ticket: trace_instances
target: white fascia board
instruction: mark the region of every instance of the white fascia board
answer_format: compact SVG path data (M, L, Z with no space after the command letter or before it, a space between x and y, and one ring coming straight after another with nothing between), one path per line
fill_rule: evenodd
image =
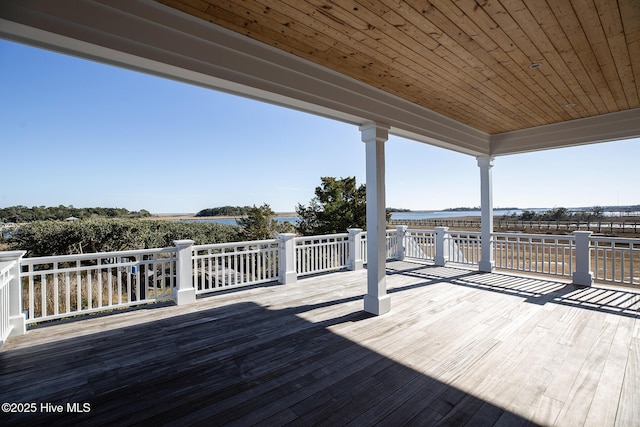
M32 0L4 0L0 5L0 37L76 56L255 99L358 125L372 121L388 124L393 134L472 155L489 155L489 135L476 129L326 68L150 0L109 1L93 0L69 0L52 2Z
M583 145L595 143L635 138L640 137L640 108L628 110L538 127L493 135L490 137L491 143L491 155L496 156Z

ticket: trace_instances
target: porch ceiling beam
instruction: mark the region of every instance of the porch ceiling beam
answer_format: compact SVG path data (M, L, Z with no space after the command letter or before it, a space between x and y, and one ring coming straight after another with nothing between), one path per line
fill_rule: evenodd
M528 129L509 132L491 136L491 155L495 156L583 145L587 144L634 138L640 137L640 108L582 119L575 120Z

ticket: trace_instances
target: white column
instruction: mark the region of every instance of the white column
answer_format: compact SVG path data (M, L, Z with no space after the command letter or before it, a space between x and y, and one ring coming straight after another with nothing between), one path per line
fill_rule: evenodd
M293 233L282 233L278 235L279 243L279 269L280 283L285 284L297 283L296 259L295 258L296 254L295 241L294 239L296 235Z
M177 249L176 272L177 283L173 293L174 300L177 305L182 305L195 302L196 298L196 291L193 285L193 266L192 247L195 241L191 240L177 240L173 242Z
M349 238L349 253L348 270L359 270L363 268L363 261L361 248L362 234L363 229L357 228L348 228Z
M12 329L8 336L19 335L24 335L26 332L26 317L22 307L22 285L20 277L20 261L27 251L7 251L5 252L0 252L0 268L3 268L7 265L11 265L9 288L9 323Z
M361 137L366 147L366 190L367 204L366 208L367 240L367 292L364 298L364 311L374 314L379 315L390 311L390 298L386 290L386 223L385 190L385 157L384 144L388 138L388 126L375 123L368 123L360 126Z
M494 264L492 245L493 221L492 177L493 157L487 156L478 156L477 159L478 166L480 167L481 185L481 259L479 263L479 270L483 272L493 272Z
M575 238L575 247L576 261L575 270L573 273L573 284L584 286L591 286L593 282L593 273L591 269L590 238L593 232L587 231L574 231L573 234Z

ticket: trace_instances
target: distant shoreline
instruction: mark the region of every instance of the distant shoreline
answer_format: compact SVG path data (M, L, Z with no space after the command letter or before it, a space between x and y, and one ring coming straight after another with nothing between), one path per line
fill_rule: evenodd
M194 214L182 214L178 213L172 214L152 214L152 216L145 218L151 220L162 220L177 221L181 220L198 221L222 220L227 219L238 219L243 217L241 216L197 216ZM275 218L291 217L295 217L298 215L294 212L279 212L274 215Z
M149 217L141 218L148 220L183 221L207 221L240 219L243 216L197 216L194 214L182 214L178 213L172 214L166 214L153 214ZM468 220L477 219L481 215L469 215L464 211L450 211L422 210L421 211L401 212L391 212L399 216L408 215L431 214L440 212L447 213L446 216L430 218L433 219L451 219ZM616 219L614 218L629 219L640 217L637 212L631 212L627 215L607 215L600 221ZM279 212L274 215L274 218L290 218L298 216L296 212ZM495 213L500 209L494 209L494 218L501 218L506 215L503 213ZM421 219L419 218L397 218L398 220L407 219Z

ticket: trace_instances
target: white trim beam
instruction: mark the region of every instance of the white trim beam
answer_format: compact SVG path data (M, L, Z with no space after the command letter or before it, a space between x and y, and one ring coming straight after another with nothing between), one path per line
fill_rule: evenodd
M640 108L587 118L575 120L528 129L498 134L491 136L491 155L495 156L528 152L575 146L618 140L628 139L640 137Z

